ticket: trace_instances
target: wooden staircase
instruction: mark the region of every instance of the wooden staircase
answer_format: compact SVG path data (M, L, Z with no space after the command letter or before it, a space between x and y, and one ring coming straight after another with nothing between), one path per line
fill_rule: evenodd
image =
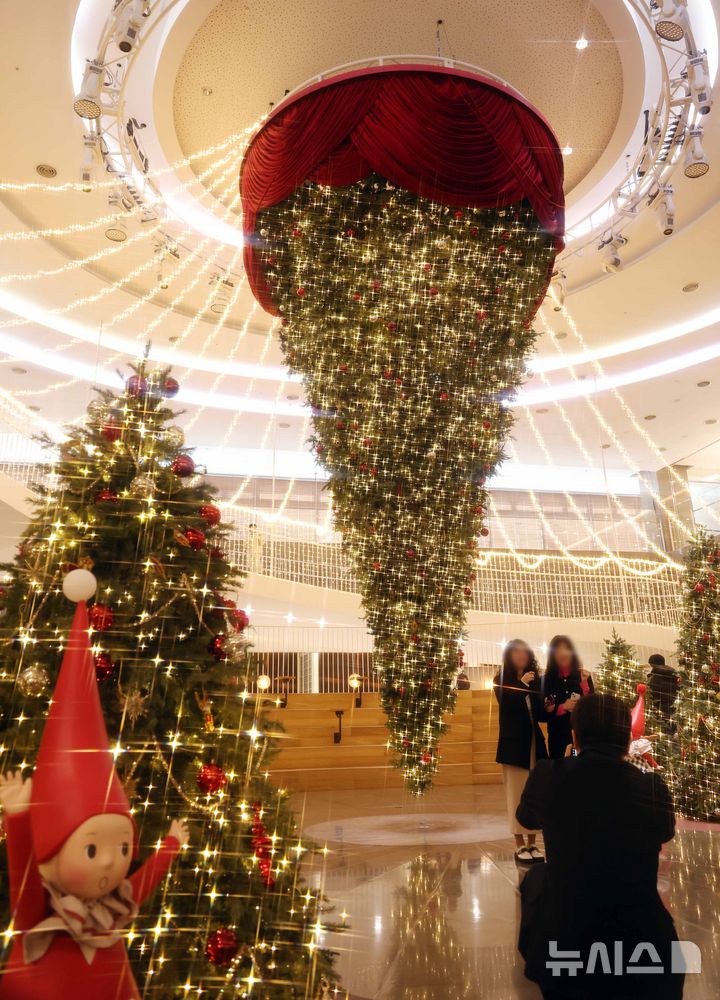
M391 762L391 755L387 748L386 718L380 707L378 694L363 694L362 707L356 709L354 694L290 695L286 709L272 709L269 714L282 725L285 731L280 738L281 750L271 764L271 777L276 784L291 790L330 790L402 787L402 774ZM435 785L464 785L476 783L497 783L501 780L499 766L494 763L497 734L497 707L490 691L459 692L456 712L448 719L449 727L440 744L441 759ZM341 743L334 743L333 734L337 731L338 723L335 712L343 710Z

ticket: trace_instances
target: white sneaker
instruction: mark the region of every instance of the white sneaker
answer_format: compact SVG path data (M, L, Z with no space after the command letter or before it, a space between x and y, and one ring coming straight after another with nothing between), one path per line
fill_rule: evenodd
M525 864L529 864L533 863L534 859L530 851L527 847L523 846L515 852L515 860L520 863Z

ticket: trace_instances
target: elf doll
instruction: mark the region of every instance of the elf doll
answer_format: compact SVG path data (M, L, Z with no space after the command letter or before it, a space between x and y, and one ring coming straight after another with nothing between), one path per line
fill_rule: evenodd
M63 588L72 599L79 600L42 738L33 777L24 781L19 771L0 777L0 799L5 815L12 918L13 944L0 986L0 1000L141 1000L123 944L123 935L137 917L139 906L147 900L162 880L188 835L185 823L176 820L156 853L129 877L128 872L137 848L137 831L125 793L115 770L102 712L88 639L89 629L85 600L95 592L96 582L89 572L77 569L67 576Z

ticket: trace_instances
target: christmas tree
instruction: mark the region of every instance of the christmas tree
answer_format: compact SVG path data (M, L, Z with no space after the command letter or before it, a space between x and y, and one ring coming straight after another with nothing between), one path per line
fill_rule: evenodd
M258 249L273 298L282 316L281 339L289 364L303 375L313 414L315 452L329 474L336 520L359 579L390 732L390 742L409 788L418 794L428 787L437 768L443 717L452 710L466 608L475 580L478 535L485 535L486 483L503 457L503 443L513 422L508 403L525 374L524 359L535 340L530 321L545 289L557 248L526 202L497 209L440 206L373 175L346 188L305 183L287 199L258 214Z
M687 551L683 587L680 633L677 644L679 662L680 686L674 716L677 731L671 741L668 762L677 809L684 815L697 819L720 819L720 588L720 540L701 528L695 536Z
M634 647L625 640L613 629L611 637L605 640L604 654L595 674L595 683L597 692L617 696L627 703L630 708L634 707L637 697L637 684L646 681L645 672L636 659Z
M61 593L64 574L77 567L91 569L99 587L89 611L96 677L118 771L130 799L142 846L156 845L172 817L183 816L190 825L190 843L154 901L155 912L141 913L129 931L128 950L144 998L251 996L271 1000L317 997L333 980L331 956L320 947L322 899L304 885L299 868L307 854L283 794L269 783L263 771L275 747L257 687L248 638L248 618L231 597L243 580L228 559L228 531L212 490L184 446L184 437L167 402L180 388L167 369L152 369L146 360L134 368L120 397L103 390L89 405L86 425L72 428L38 492L35 511L23 536L4 596L6 652L0 683L0 721L4 731L2 768L32 768L74 608Z

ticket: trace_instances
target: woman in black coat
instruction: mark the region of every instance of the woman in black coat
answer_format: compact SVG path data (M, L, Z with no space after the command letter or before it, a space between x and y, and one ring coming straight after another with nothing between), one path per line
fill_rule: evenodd
M502 767L509 819L516 845L516 860L525 863L545 860L535 843L536 832L528 831L518 823L515 815L528 775L536 760L548 757L545 742L538 724L541 687L535 655L524 640L511 640L504 650L502 667L494 680L494 691L499 704L499 735L496 760Z
M547 664L542 686L544 712L547 723L549 756L554 759L565 756L567 747L572 744L572 732L571 713L576 703L581 697L594 692L593 682L588 672L584 669L572 640L565 635L556 635L551 641L548 649Z

